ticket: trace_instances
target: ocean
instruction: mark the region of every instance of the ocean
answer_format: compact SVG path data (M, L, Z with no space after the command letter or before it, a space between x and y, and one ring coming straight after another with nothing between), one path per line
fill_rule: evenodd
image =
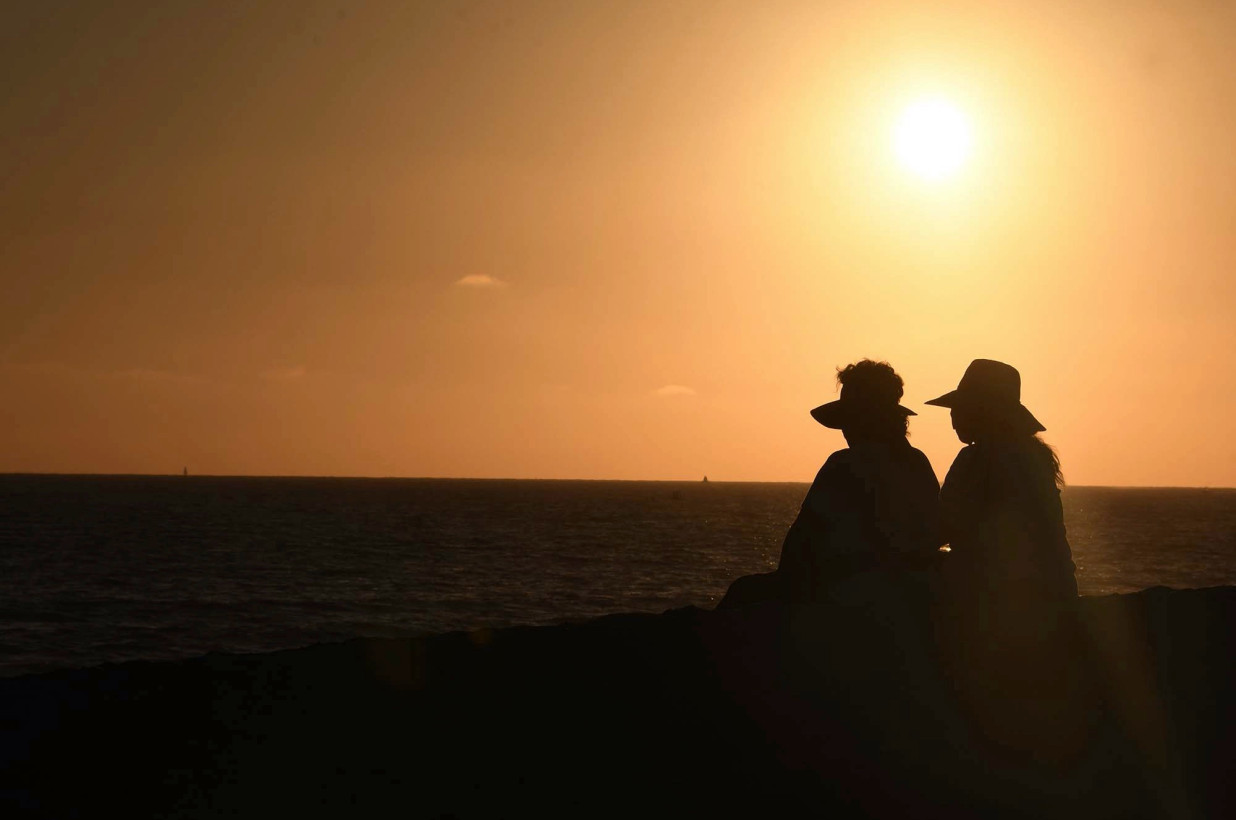
M341 639L580 620L615 612L657 612L688 605L712 608L737 576L774 569L783 537L809 485L796 483L764 483L0 475L0 677L137 659L185 658L209 652L263 652ZM1104 595L1160 585L1181 588L1236 584L1236 490L1069 487L1063 492L1066 520L1082 595Z

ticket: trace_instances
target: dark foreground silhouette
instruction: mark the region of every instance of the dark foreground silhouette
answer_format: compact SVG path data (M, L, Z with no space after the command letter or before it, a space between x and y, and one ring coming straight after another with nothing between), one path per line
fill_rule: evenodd
M818 605L790 612L777 602L712 612L689 608L659 615L616 615L581 624L405 639L369 639L256 656L212 656L184 662L134 663L0 681L0 815L157 816L628 816L1123 817L1236 817L1236 789L1228 780L1236 753L1232 698L1236 681L1236 587L1183 592L1157 588L1137 594L1080 600L1078 639L1045 645L957 644L956 630L941 630L910 595L881 606Z

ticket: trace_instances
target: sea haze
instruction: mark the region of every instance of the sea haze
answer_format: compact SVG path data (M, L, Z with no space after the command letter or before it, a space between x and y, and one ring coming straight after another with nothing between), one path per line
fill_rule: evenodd
M656 612L685 605L712 607L735 577L774 568L783 537L806 491L806 484L190 477L11 476L0 476L0 676L121 660L187 657L211 651L257 652L365 635L388 635L556 622L626 611ZM1083 595L1129 592L1150 586L1201 587L1236 583L1236 490L1077 488L1064 490L1066 519Z

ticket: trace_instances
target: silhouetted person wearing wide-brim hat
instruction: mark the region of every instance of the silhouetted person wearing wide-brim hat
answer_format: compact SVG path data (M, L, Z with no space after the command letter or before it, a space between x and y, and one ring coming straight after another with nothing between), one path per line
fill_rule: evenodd
M1085 748L1096 709L1081 631L1077 623L1075 569L1065 531L1060 494L1061 476L1056 452L1037 435L1045 428L1022 403L1019 371L1001 362L979 358L970 364L956 389L926 403L951 408L952 425L964 444L948 472L940 496L944 534L952 548L943 566L935 623L941 655L957 699L981 734L1009 753L1016 749L1040 761L1071 759Z
M969 365L957 388L925 404L951 408L952 425L965 447L957 456L946 477L940 496L944 531L951 548L948 564L952 573L965 575L968 582L994 594L1028 602L1076 598L1075 569L1066 535L1060 498L1061 475L1058 460L1052 448L1036 435L1045 428L1020 401L1021 380L1017 369L999 361L976 359Z
M784 541L778 571L767 576L749 576L734 583L722 604L729 607L773 596L800 604L826 596L831 584L868 571L898 571L924 567L936 558L942 541L939 529L938 482L927 457L907 442L908 416L916 414L899 404L904 383L888 363L863 360L839 370L840 398L811 410L812 417L826 427L842 430L849 447L832 453L818 473Z

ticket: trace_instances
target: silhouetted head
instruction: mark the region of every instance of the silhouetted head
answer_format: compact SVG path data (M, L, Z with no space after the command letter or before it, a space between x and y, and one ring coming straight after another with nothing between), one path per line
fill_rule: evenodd
M953 426L962 442L971 443L989 437L1032 436L1046 429L1020 401L1020 374L1012 366L994 360L976 359L970 364L956 389L925 404L951 408Z
M836 379L842 390L838 400L814 408L810 413L817 421L827 427L841 430L850 444L858 440L874 440L905 439L908 427L908 417L916 413L898 404L903 394L903 381L888 363L865 359L839 369Z
M1054 449L1036 434L1046 429L1020 401L1020 375L1016 369L999 361L976 359L966 370L957 389L925 403L950 408L952 425L959 439L966 444L997 441L1020 443L1042 454L1044 467L1050 470L1058 487L1064 484L1059 461Z

